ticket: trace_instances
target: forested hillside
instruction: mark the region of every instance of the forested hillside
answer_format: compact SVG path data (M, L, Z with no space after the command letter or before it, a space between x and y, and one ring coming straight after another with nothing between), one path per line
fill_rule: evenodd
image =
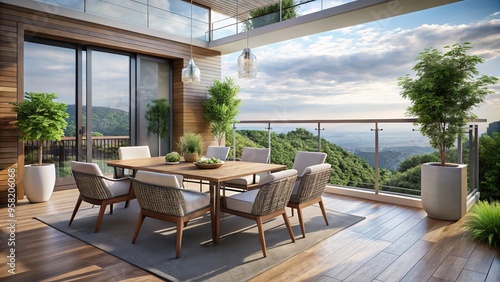
M92 121L93 135L116 136L129 136L129 115L126 111L105 107L96 107L95 105L92 109L92 114L93 118ZM68 125L65 131L65 136L75 136L76 132L75 115L76 112L75 105L68 105L67 110L69 117L67 120ZM83 106L82 110L85 117L86 106Z
M333 171L329 182L341 185L359 187L366 187L373 188L374 178L374 169L364 160L334 144L322 139L321 142L322 151L328 154L326 162L331 164ZM278 134L273 132L271 134L271 163L285 164L291 168L297 151L317 151L317 137L305 129L300 128L293 131ZM246 130L239 130L237 133L237 157L241 156L241 151L243 147L268 147L268 136L266 131ZM232 143L232 136L227 136L228 144ZM229 155L232 156L232 151Z

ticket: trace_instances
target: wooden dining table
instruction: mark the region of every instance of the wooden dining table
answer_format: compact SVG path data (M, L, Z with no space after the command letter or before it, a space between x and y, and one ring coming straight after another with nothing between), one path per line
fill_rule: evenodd
M151 158L146 158L122 160L115 160L107 161L106 164L116 169L119 168L133 170L133 171L142 170L160 173L181 175L185 178L208 181L210 189L210 194L213 204L213 210L214 220L212 231L213 242L218 245L220 238L220 216L221 200L220 193L222 182L236 178L266 172L273 172L287 169L286 165L261 163L238 161L226 161L221 167L214 169L202 169L197 167L194 163L181 161L177 164L166 164L164 157L153 157Z

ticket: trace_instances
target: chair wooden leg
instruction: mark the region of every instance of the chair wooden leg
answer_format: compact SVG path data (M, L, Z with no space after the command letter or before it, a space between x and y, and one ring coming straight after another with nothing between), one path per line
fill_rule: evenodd
M128 208L129 206L130 201L128 199L125 203L125 208Z
M286 213L285 211L282 215L286 225L288 231L292 242L295 242L295 238L288 218Z
M202 180L199 181L200 187L200 192L204 192L201 190L203 190L202 187L202 183L203 185Z
M291 215L293 218L294 214L294 208L291 208Z
M95 233L97 233L99 231L100 225L102 221L105 211L107 205L103 203L102 203L100 207L100 208L97 220L95 229Z
M183 230L184 224L180 218L178 219L177 220L177 227L176 246L176 258L179 258L180 256L181 247L182 243Z
M257 217L256 220L258 228L260 241L263 254L264 257L267 257L267 255L265 239L263 228L262 221L261 217Z
M113 214L113 204L110 204L110 214Z
M141 228L143 222L145 218L145 217L142 212L142 209L141 211L138 218L137 224L135 229L133 238L131 243L134 244L135 244L138 234Z
M326 213L323 202L322 201L321 199L319 202L319 205L321 209L326 225L329 225L328 220L326 214Z
M68 226L70 226L71 225L73 220L74 220L74 216L75 217L78 210L82 202L82 199L80 195L75 205L74 211L73 212Z
M297 208L298 219L299 217L299 222L302 234L304 238L306 237L305 234L305 227L303 219L302 211L300 207Z

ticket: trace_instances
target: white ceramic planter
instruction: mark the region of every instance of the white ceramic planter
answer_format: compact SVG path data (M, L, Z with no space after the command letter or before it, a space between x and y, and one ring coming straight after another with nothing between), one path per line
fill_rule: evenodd
M25 165L24 170L23 183L25 194L29 201L33 203L40 202L48 201L50 198L54 189L56 179L55 166L54 164L47 164L41 166L29 165Z
M424 163L421 168L421 195L422 205L429 217L442 220L458 220L464 216L467 210L467 165L463 164L451 164L447 163L446 166L442 166L438 163Z

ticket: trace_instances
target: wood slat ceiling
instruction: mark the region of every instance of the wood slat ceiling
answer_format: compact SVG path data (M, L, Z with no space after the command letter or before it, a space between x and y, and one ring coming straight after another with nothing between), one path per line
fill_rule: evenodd
M241 14L260 7L267 6L274 3L278 2L280 0L237 0L239 1L233 0L194 0L193 4L195 3L204 6L209 7L215 12L229 16L233 16L237 14ZM246 15L243 17L246 18Z

